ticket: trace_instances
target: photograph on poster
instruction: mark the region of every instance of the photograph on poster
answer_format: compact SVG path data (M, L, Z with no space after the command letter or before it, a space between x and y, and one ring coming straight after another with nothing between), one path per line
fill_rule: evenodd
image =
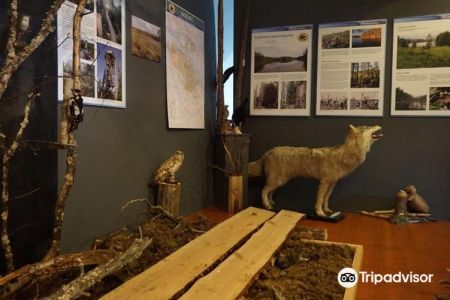
M347 110L348 108L348 96L346 92L323 92L320 96L320 109L323 110Z
M283 81L281 91L281 109L302 109L306 108L306 95L307 85L306 81Z
M85 97L95 97L95 66L91 63L87 64L82 62L80 64L80 86L81 94ZM64 98L69 98L73 97L71 89L73 85L72 78L71 79L72 71L72 59L70 58L63 63L63 71L64 76L63 80Z
M251 76L250 115L297 116L306 116L310 114L311 55L312 43L312 24L304 25L286 26L252 29L251 60Z
M405 31L398 35L397 40L397 69L427 68L450 67L450 31L439 27L430 26L422 29L411 30L411 32Z
M330 49L345 48L349 48L350 44L350 32L349 30L345 30L343 31L339 31L326 34L325 33L322 37L322 49Z
M380 88L380 70L378 62L353 62L351 65L351 88Z
M357 91L359 92L352 92L350 98L350 110L378 110L379 108L379 92L377 91L367 91L361 92Z
M361 29L356 29L352 30L352 48L373 47L380 47L381 45L381 39L382 29L380 28L359 28Z
M122 7L121 0L96 0L97 16L97 36L117 44L122 44Z
M84 60L91 61L91 62L94 60L95 56L95 46L94 42L89 40L82 36L81 38L80 45L80 58Z
M431 87L430 90L430 110L450 110L450 86L445 86L447 87Z
M160 62L161 58L161 32L160 27L154 25L139 18L135 16L132 16L131 39L131 44L132 54L140 57L145 58L151 61Z
M411 17L394 19L393 34L393 54L391 115L398 116L450 116L450 98L449 94L450 80L450 14L431 15Z
M278 95L279 81L260 81L256 83L254 92L253 107L255 109L278 109Z
M110 46L99 43L97 43L97 94L98 98L120 101L122 100L122 55L121 50Z
M395 93L395 109L401 111L426 110L427 102L427 92L423 86L419 85L409 84L406 83L402 86L396 88Z
M293 72L303 72L307 70L308 52L308 41L297 45L288 44L276 45L265 47L255 47L254 60L255 58L254 71L256 73Z

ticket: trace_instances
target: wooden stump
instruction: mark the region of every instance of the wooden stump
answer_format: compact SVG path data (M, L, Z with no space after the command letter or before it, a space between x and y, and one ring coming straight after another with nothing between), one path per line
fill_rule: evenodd
M173 183L158 183L158 191L157 204L166 210L171 214L175 216L179 215L179 206L181 190L181 183L177 182Z
M227 189L227 208L228 212L233 213L241 211L243 208L243 176L228 176L227 183L228 184Z

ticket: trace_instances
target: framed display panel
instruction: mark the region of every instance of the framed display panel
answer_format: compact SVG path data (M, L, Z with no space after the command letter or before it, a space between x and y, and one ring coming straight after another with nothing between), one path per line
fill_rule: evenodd
M320 24L318 34L318 57L316 115L345 116L382 116L384 99L384 76L386 52L386 19L370 20Z
M310 116L311 67L312 25L299 25L256 29L252 31L251 68L251 78L250 115L295 116Z
M396 116L450 116L450 14L433 15L394 19L393 38L393 59L391 105L391 115Z
M81 38L80 53L81 92L84 104L101 106L126 108L126 84L125 25L125 0L114 1L100 0L87 1L80 31ZM77 6L76 1L65 1L58 12L57 21L58 35L58 100L72 97L71 84L73 46L72 35L73 17Z

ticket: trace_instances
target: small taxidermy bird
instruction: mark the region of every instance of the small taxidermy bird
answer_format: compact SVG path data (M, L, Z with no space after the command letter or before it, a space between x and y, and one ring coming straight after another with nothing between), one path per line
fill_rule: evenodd
M69 99L69 106L70 126L69 131L71 132L77 129L79 124L83 121L83 99L81 95L81 91L77 89L76 89L74 90L73 91L73 97Z
M26 46L26 42L24 41L24 37L29 30L30 22L30 16L24 15L22 15L19 19L19 21L17 25L17 33L15 47L18 48L22 48Z
M168 159L161 164L160 166L153 174L150 185L155 187L159 183L172 183L176 182L175 176L176 172L180 169L183 163L184 157L184 153L178 150Z

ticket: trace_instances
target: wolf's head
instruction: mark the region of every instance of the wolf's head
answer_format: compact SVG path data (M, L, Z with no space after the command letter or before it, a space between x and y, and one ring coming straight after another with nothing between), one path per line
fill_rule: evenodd
M367 152L369 151L372 144L383 136L381 132L381 126L360 126L356 127L352 125L348 125L350 129L347 138L351 140Z

